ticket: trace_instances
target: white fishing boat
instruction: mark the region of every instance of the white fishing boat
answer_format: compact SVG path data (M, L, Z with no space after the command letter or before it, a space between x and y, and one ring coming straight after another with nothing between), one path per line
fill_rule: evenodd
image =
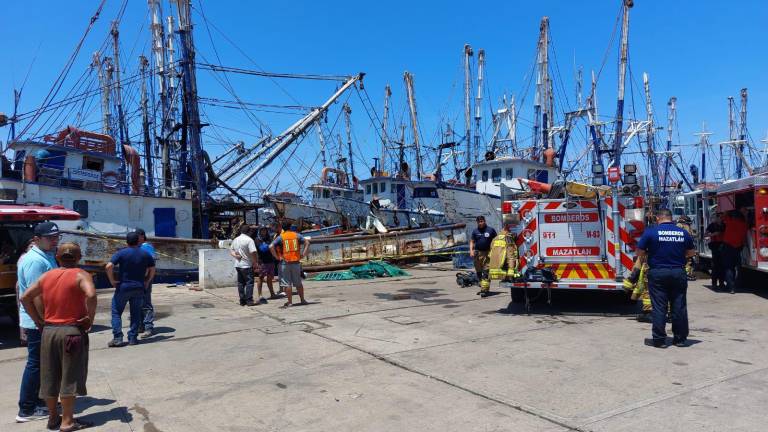
M144 229L153 240L158 254L158 273L161 279L170 281L189 280L196 269L197 248L210 247L210 242L193 239L193 213L192 190L185 190L174 196L152 196L145 190L137 153L131 146L123 145L123 158L117 157L114 140L106 135L84 131L70 126L59 133L39 141L13 141L8 146L13 152L13 161L8 160L0 173L0 196L4 201L22 204L36 204L57 205L74 210L82 216L79 220L63 220L59 222L63 240L78 243L82 248L84 261L94 271L100 270L113 252L124 246L125 234L138 228Z

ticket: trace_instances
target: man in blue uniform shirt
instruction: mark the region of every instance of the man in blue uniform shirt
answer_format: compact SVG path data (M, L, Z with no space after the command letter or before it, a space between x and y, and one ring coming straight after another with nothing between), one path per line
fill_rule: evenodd
M155 334L154 329L154 317L155 319L154 308L152 302L152 283L150 282L149 286L145 289L142 310L143 322L140 326L139 332L143 334L139 337L143 339L151 337ZM139 237L140 248L150 254L153 259L157 259L156 251L152 244L147 241L146 233L143 229L139 228L135 231Z
M689 333L686 294L688 281L685 269L687 259L695 255L692 237L686 230L676 226L672 219L672 213L667 208L657 211L658 225L647 227L639 241L637 253L640 265L647 260L650 269L648 273L648 284L652 307L652 340L646 340L646 344L661 348L667 347L665 330L668 302L671 306L673 344L684 348Z

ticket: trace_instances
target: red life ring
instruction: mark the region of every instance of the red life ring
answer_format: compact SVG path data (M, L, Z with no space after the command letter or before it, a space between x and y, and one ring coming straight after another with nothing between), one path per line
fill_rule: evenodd
M116 189L119 185L119 178L117 172L112 171L102 173L102 183L105 188L110 189Z

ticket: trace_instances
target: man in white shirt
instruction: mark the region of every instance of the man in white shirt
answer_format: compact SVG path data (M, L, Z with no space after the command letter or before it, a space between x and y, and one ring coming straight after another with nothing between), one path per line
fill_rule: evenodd
M240 227L240 235L232 241L230 248L230 255L236 260L235 267L237 274L238 290L241 306L255 306L253 299L254 279L253 266L258 261L257 254L257 249L254 241L250 234L250 226L245 224Z

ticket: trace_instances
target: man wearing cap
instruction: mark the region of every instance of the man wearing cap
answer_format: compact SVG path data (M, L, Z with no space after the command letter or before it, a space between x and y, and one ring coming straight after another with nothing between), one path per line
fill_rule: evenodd
M469 246L469 252L474 261L474 265L480 284L480 291L477 293L482 297L487 297L490 289L489 270L489 254L493 240L497 235L496 231L491 227L487 226L484 216L478 216L476 219L477 223L477 227L471 234Z
M107 277L115 290L112 301L112 320L113 340L108 343L109 347L123 347L122 317L126 304L130 304L130 328L128 332L128 345L134 345L138 343L138 333L139 325L142 320L142 309L144 293L155 275L155 259L147 252L139 247L139 236L135 231L126 235L127 247L120 250L114 254L105 269ZM114 265L119 265L119 280L114 277Z
M92 425L82 420L74 418L75 397L87 395L86 384L88 368L89 332L95 316L97 303L95 287L91 275L77 266L81 256L80 247L74 243L64 243L58 249L57 258L62 267L51 270L42 276L26 290L21 299L37 327L42 330L41 357L41 377L40 396L45 398L49 414L47 430L75 431ZM44 313L42 318L33 304L34 298L41 295ZM62 416L57 414L57 401L61 400Z
M16 418L16 422L25 422L42 419L48 417L48 411L43 402L38 396L40 388L40 355L41 333L24 304L19 304L20 327L26 332L28 356L21 383L19 406L19 412ZM58 226L51 222L43 222L34 227L34 239L35 245L18 261L17 276L19 296L23 296L26 290L46 272L57 267L54 255L57 247L60 236Z
M143 322L141 326L144 329L140 329L142 339L151 337L155 334L154 329L154 309L152 303L152 285L151 282L144 292L142 311L142 316ZM140 228L135 230L139 237L140 248L149 253L153 259L157 259L156 253L155 249L151 243L147 242L146 234L144 230Z

